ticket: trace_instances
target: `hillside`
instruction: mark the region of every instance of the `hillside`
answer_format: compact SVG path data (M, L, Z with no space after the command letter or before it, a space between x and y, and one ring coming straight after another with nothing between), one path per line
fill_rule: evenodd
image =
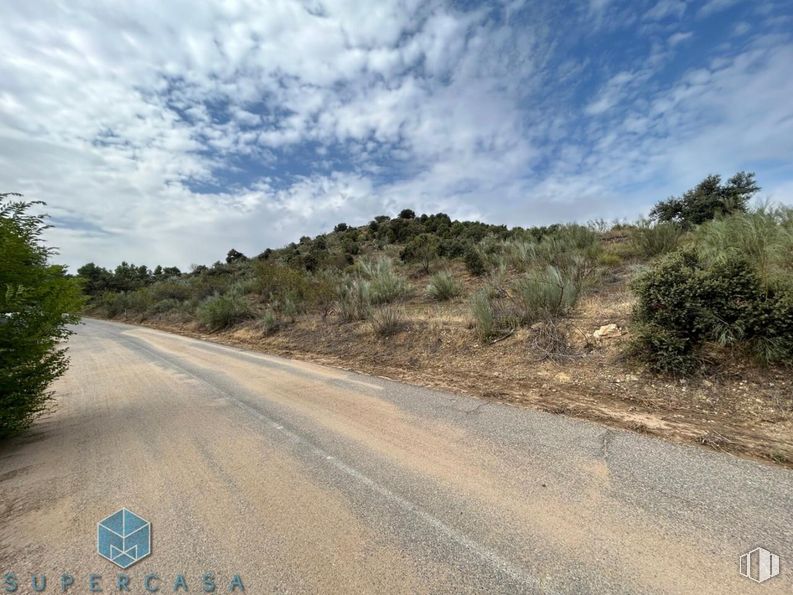
M790 290L793 218L789 209L737 208L730 214L712 204L713 214L693 222L691 212L656 212L653 222L554 226L528 229L454 221L444 214L417 216L407 209L394 218L382 216L359 228L341 223L331 232L249 257L231 249L225 261L188 272L123 264L112 272L90 265L80 268L93 315L158 327L228 343L580 417L787 464L793 463L793 375L790 370L793 309Z

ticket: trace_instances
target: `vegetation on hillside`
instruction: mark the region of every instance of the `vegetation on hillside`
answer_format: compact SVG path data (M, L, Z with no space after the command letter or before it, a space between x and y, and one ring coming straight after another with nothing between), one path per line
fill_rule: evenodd
M484 344L501 340L521 328L532 329L534 345L543 344L549 355L568 352L568 319L585 297L615 275L632 275L636 301L631 352L653 372L690 375L726 353L746 352L765 364L793 363L791 312L791 239L793 215L789 209L750 208L748 202L759 190L752 173L739 172L723 185L719 176L710 176L681 196L657 203L648 219L633 224L604 222L526 228L451 220L446 214L420 215L406 208L397 217L379 216L360 228L339 222L334 231L249 257L234 249L212 266L195 266L186 274L173 267L149 269L122 262L113 272L90 263L79 269L94 312L103 316L196 323L211 331L245 322L267 334L278 333L300 318L315 316L324 325L344 325L367 321L373 335L383 340L411 330L411 321L404 305L423 301L439 308L467 304L472 340Z
M77 322L83 298L77 280L67 277L64 267L49 263L53 250L43 243L41 236L47 226L43 217L29 213L35 203L18 200L19 194L0 194L0 438L13 435L29 427L36 417L45 410L51 397L48 386L67 369L68 359L62 341L69 335L68 324Z

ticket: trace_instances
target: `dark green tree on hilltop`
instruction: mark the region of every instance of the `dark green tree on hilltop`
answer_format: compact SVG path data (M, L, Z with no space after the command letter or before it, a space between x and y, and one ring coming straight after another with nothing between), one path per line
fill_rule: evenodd
M741 171L732 176L726 184L722 184L720 175L709 175L696 186L679 197L672 197L655 205L650 213L650 217L660 223L665 222L677 223L687 228L714 219L718 214L727 215L737 212L746 212L748 202L760 189L755 180L755 174Z
M80 282L66 275L65 267L48 263L53 250L45 246L41 237L47 226L43 216L29 214L30 207L39 203L16 200L19 194L0 194L0 437L6 437L19 432L30 426L36 417L45 410L52 394L48 389L51 382L64 373L68 365L66 349L62 341L71 334L68 325L79 321L78 313L82 305Z

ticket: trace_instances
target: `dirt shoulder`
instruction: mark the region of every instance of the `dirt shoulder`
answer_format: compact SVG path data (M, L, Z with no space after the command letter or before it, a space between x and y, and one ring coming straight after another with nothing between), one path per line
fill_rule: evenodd
M368 322L344 323L315 316L303 316L273 334L266 334L256 320L220 332L206 333L194 322L177 322L159 319L125 321L220 343L291 357L410 383L452 391L591 420L676 441L692 443L793 467L793 373L789 370L760 368L738 360L707 377L685 380L662 379L639 370L623 357L632 298L621 283L616 283L585 299L568 325L575 349L567 358L551 362L533 347L533 329L522 329L498 342L482 344L473 337L465 301L440 305L418 298L404 305L409 324L402 332L387 338L377 337ZM607 323L617 325L617 334L598 339L591 333Z

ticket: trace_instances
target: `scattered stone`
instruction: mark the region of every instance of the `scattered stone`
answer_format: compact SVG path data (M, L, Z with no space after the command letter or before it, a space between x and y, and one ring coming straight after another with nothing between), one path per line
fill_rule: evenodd
M598 329L593 332L593 337L599 339L606 338L610 338L620 336L622 333L617 325L612 323L612 324L603 325Z

